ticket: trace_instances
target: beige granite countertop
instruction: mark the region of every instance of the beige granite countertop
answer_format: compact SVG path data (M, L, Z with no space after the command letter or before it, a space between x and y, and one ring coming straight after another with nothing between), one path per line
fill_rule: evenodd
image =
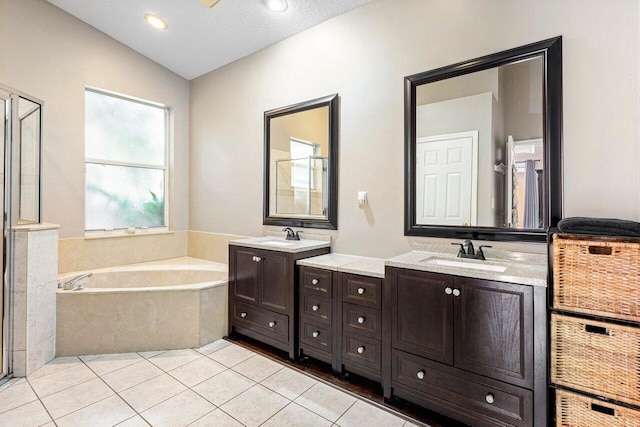
M366 276L380 278L384 278L385 264L385 260L383 259L350 255L344 254L332 253L324 255L298 260L296 264L305 266L329 270Z
M286 240L282 237L276 236L264 236L233 240L229 240L229 244L239 246L270 250L283 252L294 253L323 248L330 247L331 244L330 239L324 240L309 239L301 236L301 240Z

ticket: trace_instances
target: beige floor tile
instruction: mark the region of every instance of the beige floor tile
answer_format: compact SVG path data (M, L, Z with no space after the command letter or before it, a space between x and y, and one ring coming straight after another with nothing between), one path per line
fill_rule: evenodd
M28 376L29 380L33 380L37 378L56 373L82 364L81 360L77 357L59 357L52 360L45 365L34 372Z
M284 368L262 381L261 384L291 400L293 400L317 383L317 381L291 368Z
M192 349L187 349L185 350L177 350L167 351L148 359L152 363L167 372L204 356Z
M85 361L88 367L94 371L97 374L101 376L117 370L126 367L143 360L142 356L136 353L122 353L118 354L113 354L103 355L89 361Z
M114 395L63 417L55 420L58 427L85 427L89 426L94 427L111 427L136 415L134 411L118 396Z
M149 427L149 424L139 415L137 415L119 424L117 424L117 427Z
M234 344L232 344L208 355L210 358L228 367L232 367L251 357L255 355L256 353Z
M153 427L172 427L185 426L195 421L215 409L215 406L191 390L187 390L145 411L141 414Z
M232 343L223 339L219 339L197 349L195 350L202 354L207 355L226 347L232 344Z
M192 387L226 370L225 366L206 357L202 357L168 372L172 376L184 384L188 387Z
M56 427L56 424L52 421L47 423L39 427Z
M260 426L265 427L328 427L332 425L331 422L312 412L294 403L290 403L290 404L277 413ZM369 426L366 423L360 426Z
M84 355L78 356L80 360L86 363L88 362L96 359L99 358L105 355L99 354L96 354L92 355Z
M29 382L38 396L42 398L98 377L83 363L79 363L74 366L67 369L34 379L28 377Z
M153 351L139 352L137 353L143 357L143 358L148 359L152 357L156 356L162 353L166 352L166 350L162 350L158 351Z
M25 381L13 381L10 385L5 388L4 387L0 393L0 413L13 409L33 401L37 400L37 396L33 391L30 385Z
M42 402L49 413L54 419L58 418L102 400L115 394L101 379L97 378L42 398Z
M0 393L1 393L6 389L14 385L18 385L16 384L21 381L23 382L26 381L24 377L20 378L12 378L2 381L0 380L1 383L0 388Z
M260 385L256 385L223 405L219 408L248 427L258 426L268 419L289 403L289 400Z
M127 389L120 393L120 396L138 412L144 411L188 389L179 382L167 374L162 375Z
M220 409L216 409L188 426L191 427L243 427L243 425L239 422L221 410Z
M356 398L323 383L318 383L294 400L296 403L334 422L344 414L350 406L355 403Z
M51 421L51 418L46 411L40 402L37 400L0 414L0 426L21 427L27 427L40 426Z
M405 420L364 401L359 400L354 404L336 421L336 425L343 427L359 427L365 425L368 427L401 427L405 424Z
M233 370L257 382L260 382L266 378L284 368L284 366L272 360L260 355L256 355L234 366Z
M163 370L144 359L134 364L102 376L103 380L118 393L129 388L137 385L148 380L164 374Z
M231 370L227 370L193 387L193 391L199 394L217 406L221 405L248 389L257 383Z

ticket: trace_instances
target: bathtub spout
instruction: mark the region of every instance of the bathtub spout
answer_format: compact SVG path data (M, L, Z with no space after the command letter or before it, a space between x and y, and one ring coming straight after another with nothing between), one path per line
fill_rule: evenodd
M62 289L65 290L70 290L74 289L75 284L85 278L90 277L94 274L92 272L88 272L88 273L81 274L73 277L67 281L62 284Z

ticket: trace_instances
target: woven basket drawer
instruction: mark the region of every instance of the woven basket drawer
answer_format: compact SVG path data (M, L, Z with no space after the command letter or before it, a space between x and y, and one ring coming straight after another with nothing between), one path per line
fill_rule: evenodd
M551 379L554 383L634 405L640 405L640 329L631 327L559 315L554 313L551 317Z
M640 426L640 412L635 410L604 402L574 393L562 390L557 390L556 397L556 427L594 427L598 426L617 427L635 427Z
M640 321L640 243L631 240L627 241L599 237L587 239L583 236L563 235L555 234L553 243L554 255L554 307L588 314L636 321Z

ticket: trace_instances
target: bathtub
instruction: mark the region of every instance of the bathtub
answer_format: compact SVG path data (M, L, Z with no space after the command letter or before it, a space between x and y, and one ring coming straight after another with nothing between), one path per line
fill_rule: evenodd
M91 270L93 275L80 281L83 286L83 290L66 290L58 289L56 313L56 356L68 356L193 348L200 347L227 334L227 265L194 258L186 257L155 262ZM60 275L59 279L63 281L88 271L77 271Z

